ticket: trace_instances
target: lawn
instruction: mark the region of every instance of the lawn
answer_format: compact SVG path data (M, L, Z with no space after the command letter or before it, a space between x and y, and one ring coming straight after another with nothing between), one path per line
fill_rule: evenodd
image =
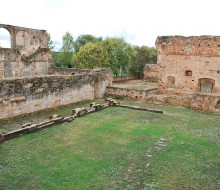
M160 109L164 111L164 114L125 109L125 108L114 107L76 119L70 123L59 124L52 127L5 142L0 145L0 189L20 189L25 190L36 189L63 190L61 189L100 190L106 189L115 190L128 189L141 190L148 190L160 189L165 190L198 189L215 190L220 189L220 119L219 115L210 113L198 112L182 107L177 107L169 105L162 106L154 105L148 105L127 100L122 100L125 104L140 105L143 107ZM45 115L56 112L65 114L70 113L71 107L67 106L59 109L40 113L22 118L16 118L9 121L12 126L17 122L23 122L20 120L38 120L40 116L45 117ZM89 102L75 105L76 106L84 106L89 104ZM8 125L2 125L0 128L7 130Z

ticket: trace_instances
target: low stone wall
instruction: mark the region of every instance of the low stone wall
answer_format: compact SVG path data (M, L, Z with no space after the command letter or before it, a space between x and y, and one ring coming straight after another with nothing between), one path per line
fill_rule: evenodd
M91 72L87 74L79 74L72 76L55 76L57 75L50 76L38 77L26 78L4 79L0 80L0 119L2 119L20 115L45 109L82 101L91 100L95 98L100 98L104 95L106 87L110 82L107 76L100 71L96 70Z
M159 94L157 95L151 95L147 96L144 100L145 103L152 104L157 104L162 105L168 103L173 105L177 105L189 107L191 106L192 95L186 95L182 96L169 94Z
M104 104L99 104L95 102L91 103L89 108L76 108L72 110L72 114L70 116L64 117L56 114L49 117L49 120L40 123L34 124L31 122L26 123L21 125L21 128L15 130L7 133L3 132L0 131L0 143L11 139L16 138L29 133L32 133L39 130L53 126L53 125L62 123L67 122L72 122L75 118L84 116L90 113L95 113L93 112L101 111L102 109L114 106L119 107L137 110L152 112L161 114L164 112L160 110L154 110L150 109L142 108L138 106L122 105L116 100L115 100L111 98L107 98Z
M130 80L138 79L138 77L136 76L121 76L123 77L120 76L118 77L113 77L113 82L121 81Z
M109 87L109 85L106 89L106 95L113 95L127 97L132 99L143 100L148 96L153 94L157 94L158 93L158 89L157 88L153 89L145 90L139 90L123 88L115 87Z
M49 73L55 75L73 75L77 74L90 73L91 71L91 69L81 69L69 68L65 68L55 67L54 65L50 67Z
M220 113L220 95L214 94L195 94L192 99L191 107L193 110L208 111L218 113Z

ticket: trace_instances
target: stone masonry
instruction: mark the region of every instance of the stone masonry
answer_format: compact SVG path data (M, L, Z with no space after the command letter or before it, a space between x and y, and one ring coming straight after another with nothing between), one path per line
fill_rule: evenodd
M40 30L21 27L8 25L0 24L0 28L6 29L10 34L11 48L0 48L0 78L26 77L38 76L43 75L47 75L52 62L51 53L47 46L47 34L45 30Z
M193 36L189 37L177 36L159 36L156 41L156 45L158 56L159 78L159 84L161 88L162 93L167 94L173 94L181 96L186 95L193 95L191 105L192 109L211 111L220 113L220 44L220 36Z
M47 34L45 30L39 30L15 26L0 24L0 28L4 28L10 32L11 48L0 48L0 119L8 118L41 110L56 107L67 104L83 101L92 100L98 98L102 98L105 92L107 86L112 86L112 71L109 69L97 69L93 70L83 69L63 69L52 66L51 52L47 45Z

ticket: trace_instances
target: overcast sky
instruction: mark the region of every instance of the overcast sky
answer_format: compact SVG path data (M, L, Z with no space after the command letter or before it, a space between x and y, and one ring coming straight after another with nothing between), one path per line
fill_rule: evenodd
M129 42L134 45L141 45L154 46L155 42L157 36L168 35L181 35L185 36L198 35L220 35L220 0L184 0L180 1L176 0L38 0L34 1L28 0L2 0L0 6L0 23L39 29L45 29L50 33L54 42L58 49L62 41L62 37L68 30L76 39L79 34L90 34L103 37L110 36L124 37ZM5 44L4 39L4 35L0 31L0 45Z

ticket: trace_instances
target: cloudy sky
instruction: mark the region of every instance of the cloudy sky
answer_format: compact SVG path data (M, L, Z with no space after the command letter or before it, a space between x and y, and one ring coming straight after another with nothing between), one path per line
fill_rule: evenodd
M62 37L68 30L76 39L79 34L90 34L103 37L110 36L124 37L129 42L134 45L140 45L154 46L155 41L157 36L168 35L182 35L186 36L195 35L220 35L220 13L219 9L220 5L220 0L154 0L39 0L35 1L31 0L3 0L0 5L0 23L39 29L45 29L50 33L55 44L58 50L62 41ZM0 46L7 45L5 41L6 37L1 28L0 33Z

